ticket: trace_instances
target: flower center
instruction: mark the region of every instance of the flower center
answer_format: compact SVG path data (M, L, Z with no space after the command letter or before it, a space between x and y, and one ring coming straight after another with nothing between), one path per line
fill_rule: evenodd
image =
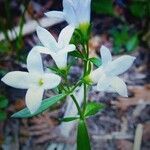
M44 80L42 78L38 81L38 85L41 86L44 84Z

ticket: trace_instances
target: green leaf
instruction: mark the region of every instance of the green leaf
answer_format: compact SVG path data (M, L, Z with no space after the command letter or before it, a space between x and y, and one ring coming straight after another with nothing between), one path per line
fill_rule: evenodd
M132 51L137 47L138 43L138 39L137 35L134 36L130 38L130 39L126 44L126 48L128 52Z
M66 77L67 73L68 74L70 67L70 66L65 67L67 68L60 69L56 66L57 67L49 67L50 70L55 73L61 76Z
M96 58L94 57L89 59L95 66L99 67L102 63L100 58Z
M7 115L5 111L0 111L0 121L3 121L7 119Z
M77 136L77 150L91 150L89 137L88 132L85 121L81 120L80 120L78 125Z
M73 51L69 53L70 55L75 57L83 59L84 58L82 54L78 51Z
M0 96L0 108L2 109L7 107L8 105L8 101L6 97L4 96Z
M111 0L93 0L92 3L92 9L95 13L99 14L112 15L114 14L113 7L113 1Z
M105 105L101 103L91 102L90 102L86 105L86 109L84 115L84 116L88 117L86 116L90 116L94 115L101 110L104 109Z
M33 114L31 114L28 108L26 108L12 115L12 117L19 118L26 118L31 117L37 115L41 113L47 109L55 104L66 96L66 94L59 94L59 95L51 97L52 98L48 98L42 101L42 103L39 109Z
M134 1L133 0L129 6L128 6L133 16L134 14L134 16L139 18L148 17L150 12L149 6L150 8L149 3L149 1L147 0L144 1L144 0L143 1L135 0Z
M10 44L6 41L1 41L0 44L0 53L4 53L9 51L10 50L9 45Z
M76 45L80 44L78 43L83 43L83 37L82 33L79 29L75 29L75 30L71 39L70 43Z
M60 121L64 122L68 122L73 121L79 119L79 115L78 117L67 117L60 120Z

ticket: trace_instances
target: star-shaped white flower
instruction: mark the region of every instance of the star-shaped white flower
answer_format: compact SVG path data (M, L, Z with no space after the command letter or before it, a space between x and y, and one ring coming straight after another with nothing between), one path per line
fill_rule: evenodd
M44 90L55 88L61 82L61 78L59 76L52 73L44 73L42 61L41 57L39 52L32 50L31 50L27 58L27 66L28 72L16 71L10 72L5 75L1 80L6 84L13 87L23 89L28 89L25 97L26 105L32 114L37 111L37 110L40 106L42 101Z
M116 92L120 95L126 97L128 96L127 91L127 87L124 81L117 76L119 75L126 71L132 65L134 60L135 60L135 57L129 56L130 55L125 55L120 57L115 60L112 61L112 57L110 52L109 49L104 46L102 46L100 50L101 55L102 65L97 69L92 72L91 71L90 78L92 81L92 82L97 84L97 90L99 91L112 92Z
M50 32L49 32L45 29L39 26L37 28L37 34L40 40L43 45L44 46L36 46L33 48L41 53L43 53L51 55L55 62L58 67L59 68L61 69L66 67L67 65L67 60L68 52L70 52L75 50L75 45L71 44L69 44L70 41L73 33L75 29L70 26L65 27L60 33L59 37L58 38L58 43L55 39L51 34Z
M62 20L63 19L67 21L68 23L69 24L74 26L77 27L81 24L89 23L90 21L91 5L91 0L63 0L63 11L51 11L46 13L45 15L51 18L57 18Z

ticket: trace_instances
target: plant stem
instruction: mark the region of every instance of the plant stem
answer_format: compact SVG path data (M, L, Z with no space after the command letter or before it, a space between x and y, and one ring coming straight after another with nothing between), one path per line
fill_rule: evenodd
M84 46L84 48L86 52L86 56L87 60L84 61L84 77L87 73L88 69L88 64L89 52L88 43L87 41L86 46ZM84 113L86 108L87 98L87 86L85 82L84 85L84 95L83 108L83 115Z
M75 86L71 89L71 92L73 92L76 88L82 84L82 81L81 80L77 82Z
M87 95L87 91L86 87L87 89L85 82L84 84L84 94L83 107L83 112L84 114L86 107L86 105L87 101L86 103Z
M80 107L74 95L72 94L70 95L76 106L79 113L81 119L83 119L83 115L81 111Z

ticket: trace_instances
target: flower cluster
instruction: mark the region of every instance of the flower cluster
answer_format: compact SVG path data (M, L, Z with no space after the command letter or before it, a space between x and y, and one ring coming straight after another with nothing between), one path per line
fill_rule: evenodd
M63 11L51 11L44 14L49 17L54 17L59 19L63 19L67 21L69 25L67 26L61 31L57 42L56 40L49 31L39 26L37 27L36 31L39 38L43 46L37 46L33 47L29 54L27 58L27 66L28 72L15 71L7 73L1 80L8 85L17 88L28 89L26 96L26 104L30 111L32 113L36 112L40 105L43 97L44 90L49 89L55 88L59 85L61 81L61 77L53 73L44 73L43 68L42 61L40 53L49 54L54 60L58 68L65 69L67 65L67 60L68 52L74 51L77 47L73 44L69 44L75 29L76 28L83 24L90 24L90 8L91 0L63 0ZM102 46L100 52L101 53L102 65L97 69L91 72L89 76L93 84L97 84L97 91L107 91L116 92L123 96L127 96L127 89L126 85L123 80L116 76L127 70L132 64L135 58L131 56L123 56L113 61L112 62L112 57L110 51L104 46Z
M120 95L126 97L128 96L127 87L124 81L120 78L118 76L127 70L133 64L134 59L136 58L128 55L122 56L114 60L113 61L109 49L104 46L101 46L100 52L102 64L98 69L92 70L92 65L94 64L91 60L89 54L88 42L90 35L89 31L90 21L90 14L91 0L63 0L63 11L51 11L46 13L45 15L52 18L54 17L58 19L64 19L68 24L60 33L57 41L50 32L43 28L39 26L36 28L37 35L42 45L37 45L32 48L28 55L27 60L27 66L28 72L15 71L7 73L1 80L8 85L17 88L24 89L28 89L26 95L25 99L26 105L31 115L34 115L41 108L44 90L51 89L58 87L58 94L65 93L65 96L70 96L75 104L78 111L78 115L74 117L63 119L66 121L70 121L74 120L79 119L78 130L77 138L78 136L87 141L82 142L77 140L78 149L89 150L90 148L89 144L85 145L84 146L84 142L88 144L88 136L86 127L85 123L85 119L89 116L93 115L101 109L101 105L94 103L88 103L87 95L87 87L91 85L97 85L97 90L105 92L116 92ZM67 65L67 58L69 53L74 51L75 52L73 56L82 59L83 63L83 74L79 81L75 84L70 86L67 80L67 76L69 72L69 68ZM57 69L52 69L48 72L44 71L42 62L41 53L47 54L51 56L55 62ZM74 94L77 87L81 86L82 84L83 90L83 105L81 108ZM58 101L60 97L57 95L58 97L53 98L52 102L46 101L39 112L41 112L48 108L48 104L50 106ZM74 37L75 31L79 31L81 42L76 43L72 44L70 42ZM19 115L22 115L26 116L27 111L25 110L21 111Z

